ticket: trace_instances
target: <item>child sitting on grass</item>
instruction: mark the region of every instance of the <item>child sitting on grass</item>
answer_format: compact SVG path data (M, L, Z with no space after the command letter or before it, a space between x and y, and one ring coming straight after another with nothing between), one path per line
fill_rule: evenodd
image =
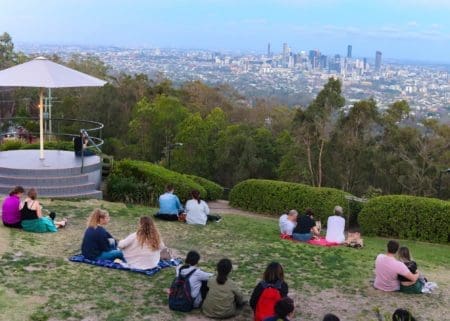
M288 297L287 297L280 299L275 305L274 310L275 308L275 315L264 319L263 321L290 321L293 316L294 312L294 303L292 299Z

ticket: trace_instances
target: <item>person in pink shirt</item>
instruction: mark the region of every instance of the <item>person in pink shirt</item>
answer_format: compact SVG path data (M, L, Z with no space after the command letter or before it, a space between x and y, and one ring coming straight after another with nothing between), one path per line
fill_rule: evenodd
M17 185L9 194L9 196L4 199L2 206L2 219L4 226L8 227L17 228L22 228L21 223L21 215L20 208L21 196L23 195L24 191L23 187Z
M378 255L375 262L375 277L374 288L384 291L396 291L400 290L400 282L398 276L400 275L411 281L414 284L417 280L419 276L419 273L414 274L409 271L405 264L397 260L395 256L399 248L399 242L392 240L387 243L387 253Z

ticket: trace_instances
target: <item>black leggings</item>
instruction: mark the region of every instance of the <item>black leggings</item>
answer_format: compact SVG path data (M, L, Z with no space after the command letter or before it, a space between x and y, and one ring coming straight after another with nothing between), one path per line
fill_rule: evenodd
M16 223L12 224L7 223L3 222L3 225L6 227L21 229L22 229L22 227L21 222Z
M168 214L156 213L154 217L158 219L169 221L178 221L178 215L176 214Z

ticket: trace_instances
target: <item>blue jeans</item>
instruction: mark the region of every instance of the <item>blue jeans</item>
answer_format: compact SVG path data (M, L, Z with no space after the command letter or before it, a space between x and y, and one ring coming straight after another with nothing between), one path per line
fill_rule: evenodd
M292 235L293 239L299 241L306 242L312 239L312 233L298 234L300 233L293 233Z
M97 257L97 259L108 260L113 261L118 258L124 261L125 261L123 254L120 250L109 250L111 251L106 251L101 253L100 256Z

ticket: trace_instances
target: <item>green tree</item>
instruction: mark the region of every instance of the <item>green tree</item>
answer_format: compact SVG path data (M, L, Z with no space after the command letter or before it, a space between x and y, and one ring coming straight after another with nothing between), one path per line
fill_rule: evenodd
M4 33L0 35L0 70L13 66L15 64L17 56L15 52L14 51L14 44L13 44L11 36L6 32L4 32Z
M330 78L327 83L314 100L310 104L306 110L298 109L294 118L293 125L293 134L296 143L300 145L305 152L307 161L307 167L309 171L309 177L311 185L321 187L323 178L323 162L325 147L330 138L330 134L334 125L334 121L332 115L338 111L338 109L344 105L345 100L341 93L341 83L339 79Z

